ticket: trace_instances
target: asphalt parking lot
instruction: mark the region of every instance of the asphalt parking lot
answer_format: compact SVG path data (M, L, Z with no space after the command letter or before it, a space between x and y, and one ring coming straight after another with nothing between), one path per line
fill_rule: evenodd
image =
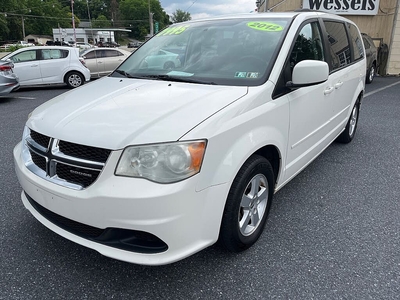
M0 232L0 299L373 299L400 299L400 129L400 77L377 77L371 85L367 85L366 95L363 102L356 136L352 143L345 145L333 143L326 151L286 186L276 194L264 233L256 245L244 253L230 254L215 245L178 263L157 267L149 267L125 263L102 256L96 252L73 243L55 234L40 224L24 207L20 199L21 190L14 171L12 156L13 147L20 141L24 123L29 112L45 101L68 90L63 87L24 89L0 99L1 152L0 159Z

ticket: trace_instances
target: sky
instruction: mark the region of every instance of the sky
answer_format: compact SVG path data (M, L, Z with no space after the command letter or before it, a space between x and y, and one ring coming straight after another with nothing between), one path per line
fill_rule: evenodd
M245 13L254 12L256 7L255 0L159 0L166 13L170 15L178 9L185 11L190 13L192 20L204 18L212 16L224 15L228 14Z

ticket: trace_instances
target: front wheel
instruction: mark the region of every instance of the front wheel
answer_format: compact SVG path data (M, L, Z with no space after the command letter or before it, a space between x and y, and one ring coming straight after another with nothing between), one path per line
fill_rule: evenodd
M372 83L373 80L375 76L375 64L373 63L367 72L366 77L366 83L368 84Z
M357 101L354 106L352 110L351 114L344 131L341 133L337 139L338 142L343 143L350 143L354 137L357 128L359 112L359 101Z
M239 171L234 180L228 195L225 207L221 225L219 240L222 245L230 251L235 252L239 252L247 249L257 241L263 230L267 219L271 204L274 190L274 173L271 165L268 160L261 156L255 155L248 159Z
M165 62L165 63L163 67L165 70L173 70L175 68L175 64L173 62L169 61Z
M84 84L84 79L82 75L80 73L76 72L71 72L67 74L65 78L65 82L68 86L70 88L76 88Z

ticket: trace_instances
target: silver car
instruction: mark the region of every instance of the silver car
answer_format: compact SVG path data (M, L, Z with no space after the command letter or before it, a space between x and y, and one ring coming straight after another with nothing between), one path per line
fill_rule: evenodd
M89 49L80 51L80 56L85 60L87 68L89 68L90 72L91 78L96 78L108 75L122 63L131 53L131 52L120 49L111 48L93 48Z
M13 72L13 68L14 66L12 62L8 61L4 61L0 60L0 96L3 96L8 94L13 91L18 89L20 86L18 76Z

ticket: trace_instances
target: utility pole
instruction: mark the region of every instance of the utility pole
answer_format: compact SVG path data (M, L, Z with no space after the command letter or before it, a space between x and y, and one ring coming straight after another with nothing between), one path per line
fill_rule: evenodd
M149 13L150 31L150 36L151 38L154 34L153 21L153 13L151 13L150 8L150 0L148 0Z
M74 10L73 8L74 0L71 0L71 4L72 20L73 31L74 37L74 42L76 42L76 34L75 25Z
M22 20L22 26L23 40L25 39L25 30L24 21L24 17L23 14L21 18Z

